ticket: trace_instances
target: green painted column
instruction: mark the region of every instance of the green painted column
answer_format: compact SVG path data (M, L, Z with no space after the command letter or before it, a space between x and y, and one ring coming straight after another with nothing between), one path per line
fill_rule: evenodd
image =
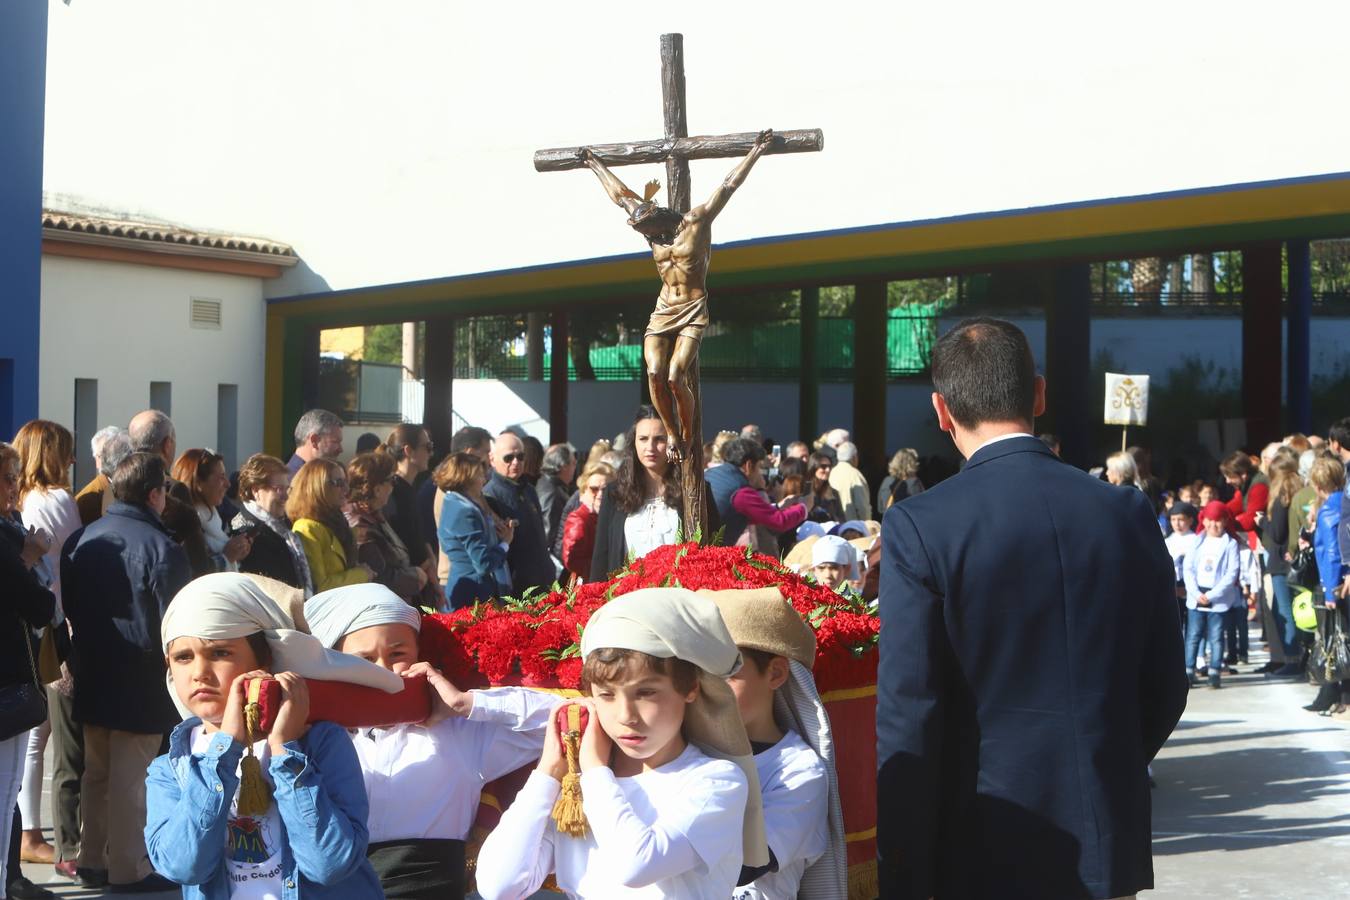
M819 322L819 287L802 288L800 295L800 329L799 408L798 438L810 444L819 434L819 369L818 346Z

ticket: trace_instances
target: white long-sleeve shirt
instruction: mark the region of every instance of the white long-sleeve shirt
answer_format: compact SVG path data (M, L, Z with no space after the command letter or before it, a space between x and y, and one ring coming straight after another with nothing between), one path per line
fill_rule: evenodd
M1165 543L1172 558L1176 572L1176 579L1179 584L1184 581L1183 567L1185 558L1200 541L1204 535L1194 532L1183 534L1174 532L1165 538Z
M60 621L64 618L60 582L60 560L62 549L67 539L82 526L77 505L70 492L60 487L49 490L32 490L24 498L21 513L23 524L27 527L43 528L52 538L52 544L45 556L52 578L51 590L56 599L56 610L52 621Z
M361 729L352 734L370 804L369 835L370 843L423 838L464 840L469 835L485 783L536 761L541 754L549 718L559 698L547 693L520 688L498 688L473 692L474 702L469 717L451 717L432 726L405 725L387 729Z
M560 834L549 816L561 787L558 781L536 770L483 846L477 863L477 888L485 900L521 900L537 890L551 871L567 896L581 900L611 900L615 898L670 898L674 900L726 900L732 893L741 868L743 822L748 789L745 775L732 763L710 757L690 744L678 758L657 769L618 779L609 768L592 769L581 775L583 806L590 831L583 839Z
M805 869L822 856L829 845L829 784L825 766L816 754L796 732L790 731L773 747L754 755L762 793L764 818L769 848L778 864L776 871L760 877L749 885L735 889L732 900L795 900Z

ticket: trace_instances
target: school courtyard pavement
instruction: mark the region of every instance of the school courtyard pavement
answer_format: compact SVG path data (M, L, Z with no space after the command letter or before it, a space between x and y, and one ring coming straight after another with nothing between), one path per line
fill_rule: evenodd
M1259 675L1226 676L1222 690L1198 689L1191 694L1185 716L1152 768L1157 785L1153 793L1154 857L1157 890L1140 895L1145 900L1325 898L1350 898L1350 717L1321 717L1300 708L1311 701L1315 688L1305 684L1270 681ZM25 864L23 874L66 898L98 898L110 895L76 887L46 866ZM1250 665L1239 667L1245 674L1265 661L1265 655L1253 655ZM141 896L168 898L177 893Z

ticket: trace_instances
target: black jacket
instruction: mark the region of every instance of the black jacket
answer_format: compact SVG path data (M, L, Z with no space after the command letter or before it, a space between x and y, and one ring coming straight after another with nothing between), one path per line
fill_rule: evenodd
M962 473L892 507L884 516L880 570L880 662L877 703L878 777L878 843L880 895L887 898L1115 898L1152 888L1150 792L1146 767L1170 734L1185 706L1187 690L1173 568L1148 499L1137 489L1110 486L1062 462L1036 438L1018 436L976 451Z
M539 501L534 488L523 481L513 482L494 471L484 490L484 495L501 514L518 522L508 554L508 564L511 572L513 593L518 597L531 587L548 588L558 577L549 553Z
M591 582L608 580L613 572L627 564L627 550L624 528L627 516L618 506L613 493L607 489L602 499L589 578ZM708 519L707 542L722 529L722 524L711 488L705 480L705 508Z
M561 527L563 510L573 492L556 474L545 473L539 480L536 491L544 523L547 547L551 548L561 542Z
M306 588L302 572L286 540L242 505L230 524L231 531L236 532L253 528L253 542L250 554L238 563L241 572L263 575L302 590Z
M99 520L71 536L64 548L61 561L63 603L73 631L71 670L75 677L74 718L81 723L143 734L167 733L180 719L165 687L165 657L160 628L163 613L177 592L193 578L186 554L151 509L116 501Z
M418 510L417 499L417 488L396 474L393 479L393 489L388 503L383 511L383 515L391 527L403 542L407 551L412 566L420 566L427 560L429 538L424 532ZM434 486L432 492L434 497Z
M0 602L0 686L9 686L33 681L33 662L28 653L33 649L32 630L50 624L55 608L55 599L51 592L42 586L32 572L21 560L24 530L7 523L0 523Z

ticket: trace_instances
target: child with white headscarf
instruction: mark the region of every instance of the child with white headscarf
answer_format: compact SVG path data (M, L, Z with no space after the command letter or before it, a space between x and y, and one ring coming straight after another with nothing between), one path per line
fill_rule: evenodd
M380 896L379 882L366 857L368 808L358 760L345 731L330 722L307 725L308 693L305 679L338 680L398 693L402 679L371 664L328 651L303 630L303 594L283 584L256 576L222 573L199 577L178 593L164 614L161 629L171 695L187 717L171 734L169 752L153 761L147 775L146 847L157 872L182 885L184 898L271 900L295 898L367 898ZM254 717L247 712L249 683L271 672L282 687L282 701L270 733L259 740Z
M754 867L769 863L758 783L749 743L726 678L738 670L742 660L712 600L677 587L638 590L610 601L592 616L582 635L583 685L590 721L579 741L580 790L588 830L580 837L560 831L551 815L567 768L557 728L552 726L540 764L483 846L478 865L478 890L488 900L529 897L553 871L560 889L570 897L593 900L629 897L728 900L744 864Z
M419 612L382 585L366 584L339 588L318 594L306 603L305 610L312 633L327 647L364 658L398 674L425 674L435 693L432 716L422 724L357 729L350 736L360 761L369 803L370 857L386 896L392 900L459 900L465 893L465 848L485 783L537 761L542 750L546 726L557 699L551 694L517 687L463 692L427 663L418 663Z

